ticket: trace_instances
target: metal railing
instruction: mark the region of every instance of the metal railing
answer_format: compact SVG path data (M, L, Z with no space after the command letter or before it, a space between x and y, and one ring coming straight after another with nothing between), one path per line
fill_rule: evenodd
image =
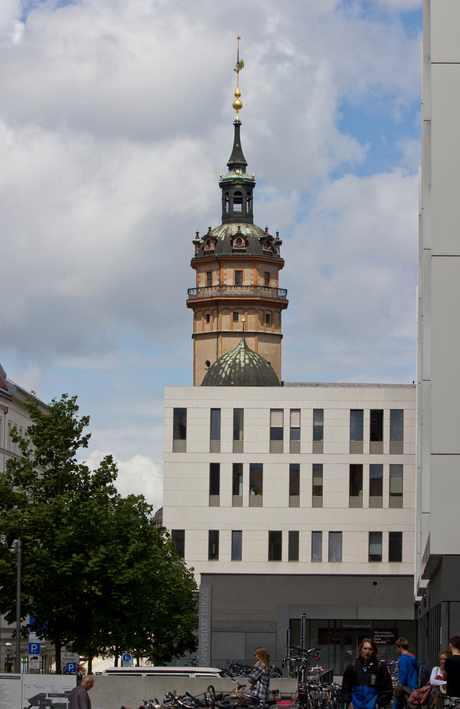
M217 285L208 287L192 288L188 289L188 299L203 298L212 298L225 296L228 297L256 297L287 300L287 289L275 288L253 285Z

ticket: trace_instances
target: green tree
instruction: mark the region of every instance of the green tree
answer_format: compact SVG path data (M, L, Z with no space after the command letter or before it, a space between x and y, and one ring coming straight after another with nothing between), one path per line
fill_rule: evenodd
M111 457L107 455L95 471L77 460L78 449L87 448L90 435L84 433L90 417L78 417L76 398L63 395L59 401L53 400L44 413L33 400L27 406L32 422L24 439L14 429L12 435L22 454L20 458L8 461L6 471L0 475L0 534L13 530L22 540L22 581L21 610L24 617L30 613L46 623L41 635L54 643L58 659L61 647L66 646L88 656L129 650L161 663L196 648L196 610L193 598L196 587L192 573L177 556L166 532L151 523L152 508L142 496L121 497L114 486L118 471ZM11 623L15 617L16 558L0 544L0 610Z

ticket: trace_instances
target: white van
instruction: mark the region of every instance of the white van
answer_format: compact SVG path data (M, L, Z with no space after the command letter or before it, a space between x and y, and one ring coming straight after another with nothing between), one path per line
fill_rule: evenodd
M207 667L192 667L194 666L174 667L142 666L140 667L109 667L102 672L103 676L147 676L176 678L180 677L189 678L207 678L211 679L220 678L229 678L225 671L219 668Z

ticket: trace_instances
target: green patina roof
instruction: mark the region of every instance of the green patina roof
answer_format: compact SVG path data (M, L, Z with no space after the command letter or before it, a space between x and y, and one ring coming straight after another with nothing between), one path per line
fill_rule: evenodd
M208 370L200 386L280 386L280 382L270 363L261 356L249 348L243 335L241 340L235 349L220 357Z

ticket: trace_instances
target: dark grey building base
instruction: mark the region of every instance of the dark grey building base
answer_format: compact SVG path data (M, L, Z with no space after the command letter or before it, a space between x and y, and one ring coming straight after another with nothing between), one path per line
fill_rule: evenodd
M321 655L320 664L334 668L335 674L342 674L344 668L356 655L358 645L364 637L371 637L378 643L382 659L395 659L394 642L398 636L406 636L414 650L416 643L416 623L414 617L413 576L288 575L202 574L201 584L211 588L212 608L210 627L210 650L211 664L225 666L228 660L252 662L254 648L261 645L269 652L272 663L280 666L286 651L287 630L290 629L291 645L296 646L300 641L300 617L306 613L306 646L319 648Z

